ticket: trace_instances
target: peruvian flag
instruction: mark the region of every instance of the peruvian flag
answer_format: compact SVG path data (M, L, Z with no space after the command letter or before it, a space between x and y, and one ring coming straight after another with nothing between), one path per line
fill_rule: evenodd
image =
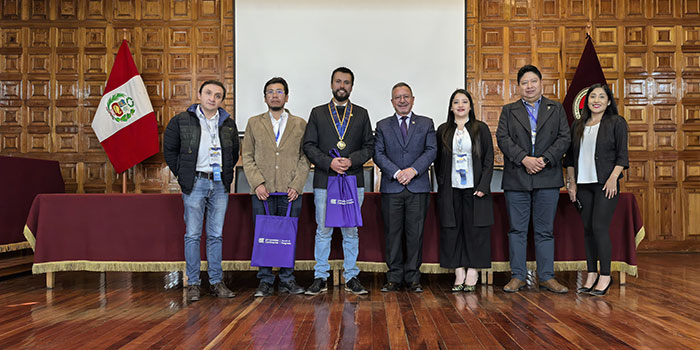
M120 174L159 151L157 122L146 88L133 60L126 40L123 40L116 57L106 85L105 90L92 123L92 127L98 139L108 156L116 172Z

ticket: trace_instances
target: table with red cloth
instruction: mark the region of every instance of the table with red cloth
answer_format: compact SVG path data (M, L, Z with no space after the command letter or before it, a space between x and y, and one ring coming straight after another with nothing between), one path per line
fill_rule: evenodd
M24 239L23 230L28 213L36 195L40 193L64 193L64 185L58 162L56 161L14 157L0 156L0 253L10 251L30 248L30 244Z
M185 267L184 258L184 233L183 202L180 194L41 194L34 200L25 228L25 236L35 237L33 273L50 273L58 271L183 271ZM250 194L230 194L223 235L223 270L255 270L250 264L254 233ZM612 250L612 270L637 276L636 247L644 236L643 222L633 194L622 193L613 219L611 228ZM582 221L566 194L561 193L555 220L555 271L586 270ZM362 209L364 226L359 229L360 245L358 264L362 271L384 272L386 268L384 257L385 245L379 193L366 193ZM296 270L312 270L314 263L314 243L315 227L313 194L305 193L302 198L303 202L296 245ZM503 193L493 193L495 222L491 230L492 272L508 271L508 223ZM440 268L438 259L439 227L435 194L431 194L429 211L425 226L422 272L427 273L442 273L450 270ZM335 273L342 268L341 234L336 228L332 245L330 262ZM528 240L528 266L534 269L534 247L532 237ZM205 260L205 234L201 245L202 259ZM206 270L206 261L202 261L202 269Z

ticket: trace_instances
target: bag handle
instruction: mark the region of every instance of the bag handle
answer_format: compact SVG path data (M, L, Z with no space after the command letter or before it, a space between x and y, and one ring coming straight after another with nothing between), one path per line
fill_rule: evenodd
M329 151L329 155L334 158L337 158L341 157L339 150L335 148L334 148L330 150ZM348 173L345 173L341 174L337 174L338 177L346 176L347 174Z
M274 193L269 193L270 196L287 196L288 194L289 193L281 192L272 192ZM288 202L288 205L285 217L290 217L291 210L292 206L292 202ZM263 201L263 202L265 209L265 211L266 215L270 215L269 208L267 201L268 200Z

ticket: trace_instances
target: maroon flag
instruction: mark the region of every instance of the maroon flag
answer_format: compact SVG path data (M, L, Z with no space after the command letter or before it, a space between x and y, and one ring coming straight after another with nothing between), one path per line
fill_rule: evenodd
M582 55L579 61L575 74L564 99L563 104L570 126L574 120L580 118L580 112L583 108L585 102L584 98L587 92L587 88L592 85L598 83L607 84L607 83L590 36L587 34L587 42Z

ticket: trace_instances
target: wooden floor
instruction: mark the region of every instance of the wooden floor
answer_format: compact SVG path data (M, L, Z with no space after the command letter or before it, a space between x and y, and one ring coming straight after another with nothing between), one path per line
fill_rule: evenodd
M507 278L506 274L495 274L495 287L479 285L475 294L453 294L448 291L453 278L449 275L423 275L424 293L381 293L379 289L384 281L383 274L362 273L360 279L370 291L369 296L353 296L336 287L319 296L275 296L257 299L252 296L258 281L252 272L226 273L226 281L239 296L226 301L205 296L199 302L187 303L176 273L58 273L54 290L45 289L43 276L28 275L0 280L0 349L557 349L700 349L700 254L641 254L639 258L639 278L629 278L625 287L614 286L606 297L579 296L574 293L555 295L530 286L517 294L505 294L501 289ZM581 284L581 273L557 273L557 277L572 289ZM297 280L305 286L312 281L312 272L297 272Z

